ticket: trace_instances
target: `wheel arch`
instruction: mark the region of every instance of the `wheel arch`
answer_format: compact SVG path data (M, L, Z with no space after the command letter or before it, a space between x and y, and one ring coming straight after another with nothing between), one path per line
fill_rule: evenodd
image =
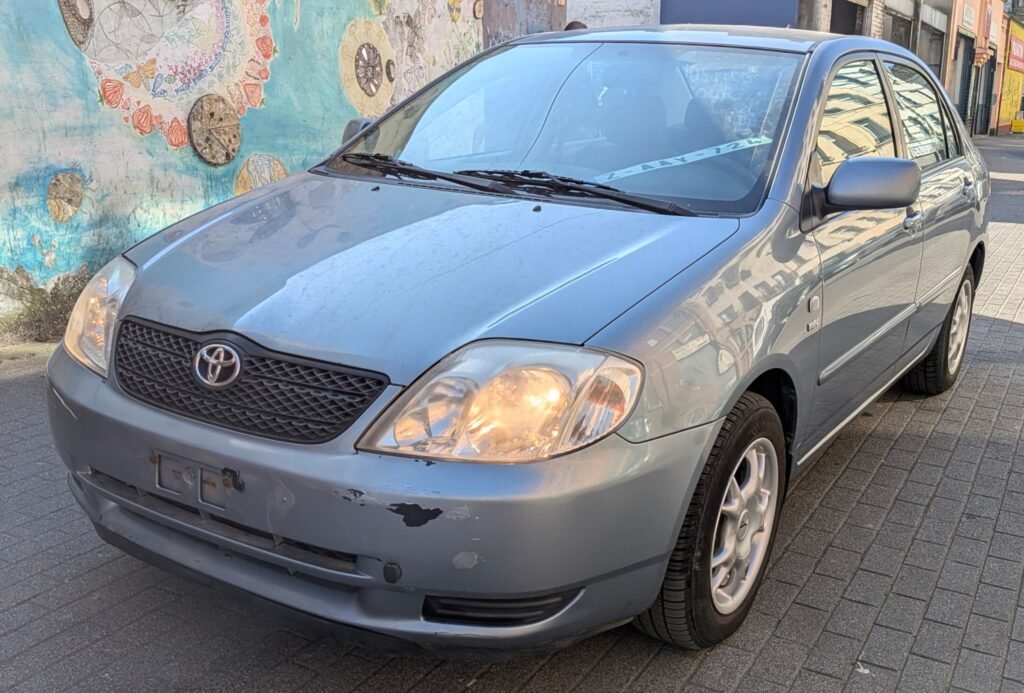
M786 446L785 456L787 480L793 466L793 450L796 437L799 412L799 395L795 380L790 370L778 363L772 363L746 377L742 387L738 388L729 407L730 411L745 391L762 396L772 404L782 423Z
M985 262L986 249L984 241L979 241L974 248L969 259L969 264L972 268L974 273L975 281L976 286L980 285Z

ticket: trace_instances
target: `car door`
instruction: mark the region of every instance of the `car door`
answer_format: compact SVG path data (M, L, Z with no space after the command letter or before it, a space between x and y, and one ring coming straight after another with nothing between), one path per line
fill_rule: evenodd
M921 202L923 218L923 249L920 274L916 295L917 310L910 323L906 340L907 360L913 360L927 345L926 341L945 318L962 274L970 243L972 213L978 204L978 183L970 163L963 154L963 148L949 110L932 80L917 65L887 56L883 60L885 73L890 85L906 144L905 156L918 162L922 170Z
M841 423L864 401L887 384L903 351L908 322L913 312L921 257L918 208L842 212L827 218L812 230L820 253L824 281L817 386L809 423L814 436L824 436ZM863 156L897 156L893 114L881 75L881 66L873 54L848 57L833 73L820 119L816 148L811 167L811 184L826 189L837 168L847 159Z

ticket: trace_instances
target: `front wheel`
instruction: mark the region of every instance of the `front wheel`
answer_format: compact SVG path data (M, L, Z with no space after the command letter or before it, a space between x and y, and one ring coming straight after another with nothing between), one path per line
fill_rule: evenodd
M911 391L923 394L934 395L944 392L955 384L962 369L971 322L975 289L975 278L972 267L968 267L963 276L952 305L933 348L904 378L904 385Z
M638 628L647 634L673 644L692 649L708 647L729 637L745 619L761 581L775 538L785 485L785 441L781 422L772 404L762 396L745 392L726 419L698 481L659 594L652 606L634 621Z

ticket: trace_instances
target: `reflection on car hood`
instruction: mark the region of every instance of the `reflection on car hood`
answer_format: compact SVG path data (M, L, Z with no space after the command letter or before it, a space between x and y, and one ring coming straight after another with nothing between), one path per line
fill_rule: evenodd
M141 243L126 254L141 270L122 312L195 331L232 330L274 350L385 372L395 383L406 384L450 351L479 338L506 337L580 344L669 278L733 234L739 225L734 219L686 218L623 210L560 204L400 184L301 174L202 212Z

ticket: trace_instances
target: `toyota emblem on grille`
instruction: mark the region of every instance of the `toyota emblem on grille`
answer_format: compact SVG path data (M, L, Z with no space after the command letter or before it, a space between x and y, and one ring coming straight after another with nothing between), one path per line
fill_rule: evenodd
M234 347L224 343L211 343L200 348L193 360L193 371L200 383L211 388L223 388L234 382L240 374L242 365L240 355Z

